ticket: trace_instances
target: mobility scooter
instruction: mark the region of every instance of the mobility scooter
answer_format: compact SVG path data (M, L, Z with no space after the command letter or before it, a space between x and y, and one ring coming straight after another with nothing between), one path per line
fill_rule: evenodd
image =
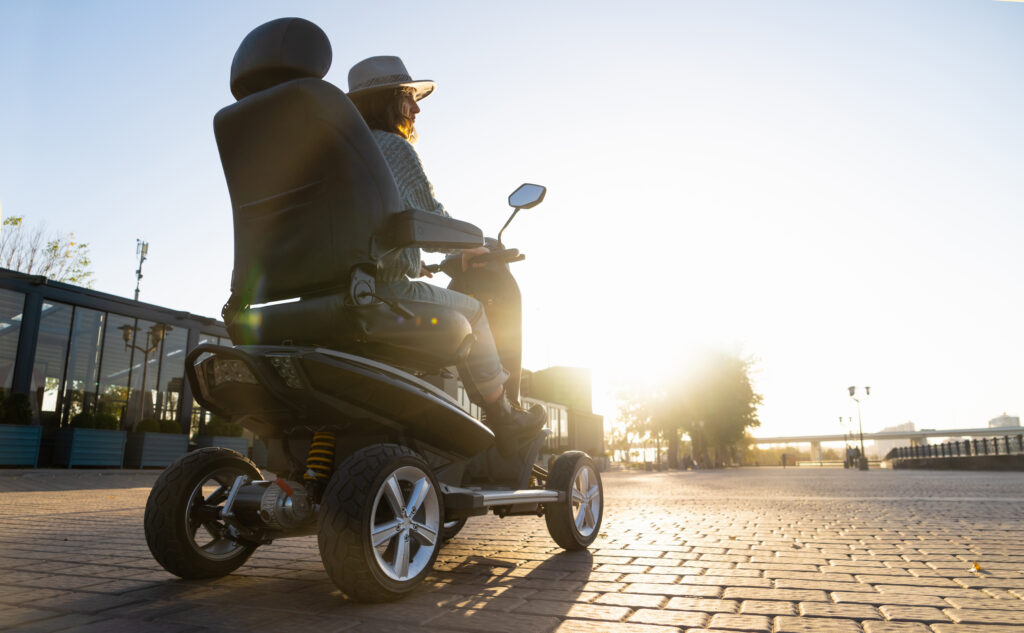
M375 268L402 248L459 249L483 245L483 232L474 225L419 210L403 208L391 172L359 113L342 91L322 79L331 64L330 42L316 24L287 17L258 27L244 39L232 63L231 90L237 101L215 115L214 129L233 207L234 259L230 298L222 313L234 347L199 345L186 358L186 375L197 401L209 411L236 422L260 436L268 445L268 479L247 457L223 448L202 448L183 457L161 473L144 510L146 539L153 556L166 570L183 578L212 578L232 573L260 546L281 538L316 534L323 563L332 581L351 599L368 602L394 600L414 589L432 569L440 547L471 517L484 514L544 516L553 541L566 550L585 549L599 535L604 494L597 468L584 452L562 453L545 469L535 464L546 430L523 440L511 458L496 450L494 433L429 380L463 364L474 338L465 316L439 305L385 300L375 295ZM524 184L508 199L516 211L539 204L545 188ZM490 256L506 262L522 257L498 247Z

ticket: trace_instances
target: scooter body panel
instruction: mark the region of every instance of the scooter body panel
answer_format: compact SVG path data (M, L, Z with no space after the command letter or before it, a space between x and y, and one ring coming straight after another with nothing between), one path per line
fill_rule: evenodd
M489 429L462 409L456 401L440 389L407 372L366 358L322 348L281 346L244 346L228 347L205 345L196 348L186 360L186 372L197 401L207 409L237 421L254 432L267 437L281 436L295 427L336 427L365 433L378 432L402 434L446 452L467 457L480 453L493 445L494 435ZM243 363L247 372L237 363Z

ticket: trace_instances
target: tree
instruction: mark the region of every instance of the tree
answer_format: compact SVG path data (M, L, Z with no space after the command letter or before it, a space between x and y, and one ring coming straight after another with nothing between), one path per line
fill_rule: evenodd
M690 435L696 459L701 463L718 465L731 460L731 452L743 440L746 429L758 426L757 409L763 397L753 391L749 375L754 360L719 351L706 351L701 357L686 381L667 404L667 416Z
M689 435L692 456L699 464L709 465L735 461L733 451L742 450L745 430L759 425L757 409L763 398L754 392L748 375L755 361L712 349L685 355L684 361L688 369L664 378L659 386L646 388L634 385L621 389L619 396L619 412L627 431L633 431L637 436L653 438L660 448L661 441L667 441L668 467L677 468L683 432Z
M47 234L44 227L37 227L30 230L26 227L23 216L12 216L3 220L0 230L0 267L11 269L28 274L41 275L53 280L88 287L92 287L89 252L87 243L76 242L73 233L59 234Z

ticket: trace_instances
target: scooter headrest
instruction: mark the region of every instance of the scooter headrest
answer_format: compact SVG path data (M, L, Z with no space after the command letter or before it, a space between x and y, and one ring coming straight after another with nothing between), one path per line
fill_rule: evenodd
M276 19L257 27L244 38L232 61L230 80L231 92L237 100L287 81L307 77L323 78L331 66L332 54L330 42L323 30L308 20L293 17Z

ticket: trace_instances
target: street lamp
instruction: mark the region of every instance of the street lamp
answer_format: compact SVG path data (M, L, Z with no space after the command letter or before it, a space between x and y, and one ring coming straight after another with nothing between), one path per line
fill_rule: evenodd
M132 343L133 336L136 329L133 325L126 324L119 327L122 332L126 351L130 348L140 351L144 354L143 369L141 387L143 393L146 389L146 383L148 364L148 355L157 350L168 332L173 329L171 326L158 323L151 326L146 334L146 343L144 347ZM140 397L140 409L139 413L140 419L144 413L142 401Z
M866 455L864 444L862 421L860 404L861 399L856 396L856 386L848 387L850 397L857 403L858 417L858 423L860 438L860 444L861 456L858 465L858 470L868 470L868 461ZM864 389L865 393L864 398L870 397L870 387L865 385Z

